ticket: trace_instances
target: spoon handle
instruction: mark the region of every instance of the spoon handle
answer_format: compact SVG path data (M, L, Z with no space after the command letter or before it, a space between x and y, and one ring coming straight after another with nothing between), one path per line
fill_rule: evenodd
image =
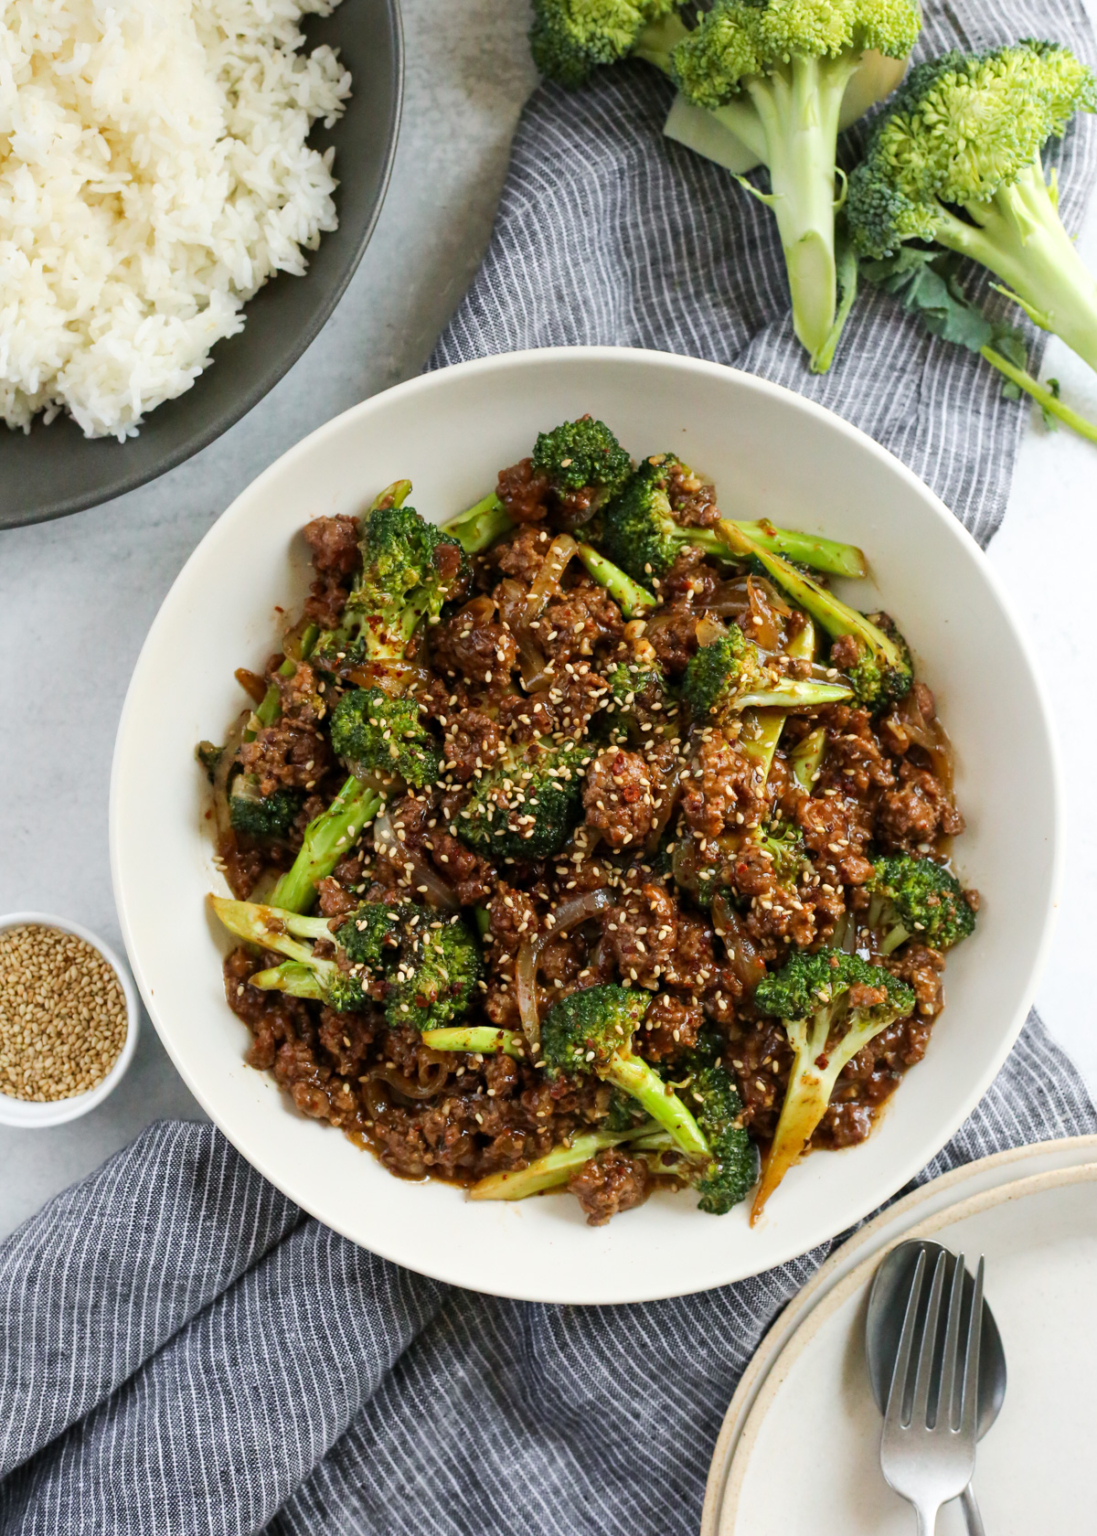
M970 1483L961 1496L961 1500L967 1526L968 1536L985 1536L984 1527L977 1501Z

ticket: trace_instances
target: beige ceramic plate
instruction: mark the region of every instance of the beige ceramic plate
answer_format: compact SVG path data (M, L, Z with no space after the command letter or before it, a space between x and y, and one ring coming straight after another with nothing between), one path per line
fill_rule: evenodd
M892 1536L913 1531L913 1512L883 1483L878 1460L880 1421L869 1387L862 1343L865 1307L873 1275L884 1254L899 1241L929 1237L969 1256L986 1254L988 1291L1009 1359L1009 1387L1001 1416L981 1446L976 1483L988 1532L1001 1536L1083 1532L1094 1529L1089 1467L1095 1419L1092 1384L1097 1375L1097 1329L1092 1310L1093 1278L1097 1265L1097 1137L1081 1137L1003 1153L954 1171L890 1207L839 1250L777 1320L744 1376L725 1417L710 1471L701 1536ZM965 1529L958 1506L948 1506L938 1521L938 1536L957 1536Z

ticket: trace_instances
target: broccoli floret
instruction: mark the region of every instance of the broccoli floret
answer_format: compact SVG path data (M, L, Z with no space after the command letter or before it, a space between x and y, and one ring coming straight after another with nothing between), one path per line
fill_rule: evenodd
M624 739L623 725L629 738L638 742L674 733L677 728L677 701L663 673L657 668L621 661L603 677L609 691L603 705L611 736L616 740Z
M361 1010L370 998L381 1001L390 1027L409 1025L421 1030L438 1028L467 1011L483 969L476 940L458 916L443 921L433 913L410 902L394 905L367 902L350 914L333 933L327 918L304 916L274 907L213 897L211 901L219 920L236 936L287 957L287 963L251 975L249 985L322 1001L337 1011ZM343 956L343 965L335 958L317 955L305 939L330 941Z
M632 1052L631 1039L651 1000L648 994L610 985L600 985L576 991L553 1005L541 1022L542 1062L549 1073L594 1073L634 1099L668 1133L681 1151L694 1158L709 1158L710 1149L692 1114L648 1063Z
M346 663L372 665L382 676L403 664L408 645L423 619L438 617L445 602L462 590L468 575L467 558L460 542L424 520L413 508L403 504L411 483L399 482L380 497L360 521L361 570L347 599L338 629L321 633L313 652L320 665L333 672Z
M950 872L930 858L897 855L878 859L866 888L872 897L867 916L867 926L880 936L878 947L882 955L890 954L910 938L915 938L939 950L949 949L970 935L974 930L976 918L959 882Z
M938 243L987 267L1036 324L1060 337L1092 367L1097 368L1097 281L1084 264L1058 215L1055 185L1047 186L1040 151L1049 137L1062 135L1076 110L1097 111L1097 79L1067 48L1047 42L1029 40L978 54L950 53L915 67L889 107L876 121L864 160L851 177L847 216L855 247L864 255L883 258L911 239Z
M675 44L686 35L686 28L676 14L683 0L534 0L534 21L529 38L535 63L542 74L570 88L583 84L597 67L613 64L629 56L642 58L669 72L670 54Z
M475 782L470 797L450 825L450 831L473 851L497 860L509 858L528 862L554 856L563 847L580 816L583 775L595 749L571 739L556 743L546 738L516 746Z
M693 1106L696 1117L708 1143L712 1158L696 1182L700 1211L721 1216L742 1201L758 1179L759 1153L742 1123L743 1103L729 1075L721 1066L710 1065L698 1070L684 1094Z
M720 110L723 119L770 169L771 194L754 193L773 208L785 255L796 334L820 372L830 365L838 310L838 285L834 228L837 136L843 96L867 49L896 59L907 56L921 28L918 0L717 0L694 31L674 49L673 68L685 96L698 107Z
M760 846L769 854L777 880L783 885L793 885L803 869L808 856L800 829L792 821L770 825L761 834L758 840Z
M702 484L691 469L673 454L665 453L646 457L626 484L621 494L604 508L598 541L610 560L641 585L649 587L666 575L684 548L696 548L709 557L727 563L741 559L714 528L682 525L677 519L677 486ZM820 570L853 578L864 576L866 567L862 552L854 546L789 529L779 528L767 521L753 521L734 524L763 547L775 550Z
M548 478L550 490L560 499L582 497L587 511L591 514L622 490L632 471L631 459L610 430L603 422L588 416L572 422L565 422L552 430L538 435L532 457L533 468Z
M890 619L880 614L874 620L849 606L778 554L767 550L733 524L724 524L722 531L729 545L740 554L756 558L771 579L833 639L850 636L857 642L858 656L853 665L844 667L858 701L875 711L885 710L905 696L913 681L913 668L908 646Z
M690 660L683 679L682 694L696 721L728 724L744 708L806 709L850 698L851 688L841 684L794 678L770 671L759 648L745 637L737 625L732 625L725 635L700 648Z
M288 836L302 805L301 796L289 788L278 788L267 796L261 796L256 783L250 776L238 774L233 781L229 797L230 820L233 831L257 841L283 840Z
M911 988L888 972L844 951L826 948L814 953L798 952L778 971L765 976L754 992L754 1007L761 1014L780 1018L795 1055L776 1132L763 1168L762 1179L753 1204L751 1221L757 1221L774 1190L808 1145L826 1111L839 1074L852 1057L887 1026L912 1012L916 1000Z
M435 783L440 775L442 758L440 749L421 722L416 701L411 696L393 697L377 689L354 689L344 694L331 717L331 742L335 753L357 772L397 773L411 786L418 788Z
M351 853L363 829L377 814L384 802L382 796L371 786L352 775L344 784L333 802L306 826L301 847L290 869L282 874L272 893L272 901L275 906L297 912L307 911L313 904L319 882L331 874L337 863Z

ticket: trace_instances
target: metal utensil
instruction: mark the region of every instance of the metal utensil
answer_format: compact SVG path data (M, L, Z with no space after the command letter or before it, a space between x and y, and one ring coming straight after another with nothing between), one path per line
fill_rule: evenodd
M879 1410L884 1413L898 1352L905 1311L919 1254L925 1252L930 1264L943 1252L949 1264L956 1263L953 1255L939 1244L923 1240L903 1242L892 1249L877 1269L869 1297L865 1329L866 1356L871 1387ZM1001 1336L992 1312L984 1300L979 1372L977 1435L980 1440L990 1429L1002 1408L1007 1382L1007 1366ZM969 1536L984 1536L984 1528L973 1489L969 1485L961 1495ZM969 1306L974 1288L974 1278L965 1270L963 1283L965 1297ZM946 1277L946 1284L951 1280L951 1271Z
M881 1447L881 1467L889 1485L916 1508L919 1536L933 1536L940 1505L961 1494L971 1479L975 1462L979 1359L982 1328L983 1259L979 1262L971 1304L965 1304L963 1257L953 1265L942 1339L940 1323L948 1255L939 1253L933 1266L926 1307L921 1305L928 1264L924 1251L917 1259L886 1409Z

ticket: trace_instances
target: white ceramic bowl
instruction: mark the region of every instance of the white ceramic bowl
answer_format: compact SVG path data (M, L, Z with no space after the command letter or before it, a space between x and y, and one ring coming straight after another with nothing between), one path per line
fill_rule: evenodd
M299 443L240 496L200 543L163 604L137 663L117 738L111 801L112 868L123 931L138 984L167 1049L196 1097L243 1155L293 1200L353 1241L415 1270L474 1289L520 1298L582 1303L637 1301L703 1289L766 1269L848 1228L909 1180L945 1143L989 1086L1022 1025L1047 944L1058 872L1058 785L1046 707L1022 638L981 552L945 507L897 460L836 416L778 387L720 366L649 351L575 348L504 355L419 377L357 406ZM241 707L233 668L261 665L279 636L277 607L292 607L305 593L308 560L298 529L314 514L357 513L386 482L410 476L418 510L442 522L490 489L497 469L528 453L537 431L586 411L606 419L634 455L672 449L716 481L725 516L770 518L858 543L869 555L875 580L849 590L865 609L885 604L908 636L957 748L957 792L969 826L956 851L963 875L985 895L978 933L949 960L947 1010L936 1027L926 1060L908 1075L869 1144L845 1153L816 1155L787 1179L758 1230L748 1228L745 1206L721 1219L698 1214L689 1195L662 1194L601 1230L586 1228L576 1201L550 1197L514 1204L470 1203L452 1186L398 1181L331 1127L300 1117L269 1077L244 1066L247 1032L224 1003L219 962L224 939L211 928L203 897L224 887L212 860L203 781L192 754L199 738L216 737Z
M83 1093L51 1102L26 1101L0 1093L0 1123L22 1129L44 1128L59 1125L80 1117L94 1109L106 1099L125 1075L135 1051L139 1027L140 1010L135 986L126 965L99 937L79 923L39 912L28 911L8 914L0 918L0 933L25 925L41 925L74 935L92 946L114 970L124 993L127 1015L127 1030L122 1049L109 1072L95 1087Z

